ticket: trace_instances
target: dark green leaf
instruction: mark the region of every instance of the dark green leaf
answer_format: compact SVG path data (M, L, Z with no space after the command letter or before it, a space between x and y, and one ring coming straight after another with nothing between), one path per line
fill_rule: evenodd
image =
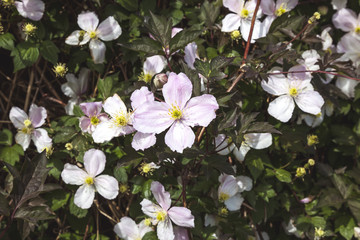
M0 193L0 214L2 215L9 216L10 212L10 211L7 199L6 198L3 194Z
M227 107L229 106L225 104L238 92L236 90L235 92L227 94L227 95L217 98L217 103L218 101L219 106L226 107Z
M7 129L5 129L0 132L0 144L11 146L12 144L12 139L13 135L11 131Z
M225 67L231 63L234 59L235 58L231 58L220 56L216 56L218 57L213 58L210 63L210 68L214 70L216 69L220 69Z
M335 186L341 194L345 200L346 199L350 196L350 195L353 189L354 185L347 182L344 176L343 175L333 174L332 176L332 180Z
M116 0L116 2L120 4L122 7L131 12L136 11L138 8L138 1L130 0Z
M47 41L43 41L40 46L40 52L41 54L45 59L53 64L56 64L58 61L58 54L60 51L56 45L51 41L49 40L45 40Z
M172 21L171 19L167 19L163 16L159 16L154 14L150 11L150 19L145 23L145 27L149 30L152 35L157 41L161 43L161 46L165 48L169 47L171 37L172 29Z
M216 20L219 15L220 11L220 7L215 5L215 2L212 3L208 3L210 2L206 0L201 7L199 18L202 21L206 23L204 24L208 27L212 27L214 24Z
M225 115L222 121L219 123L218 130L221 131L228 128L232 127L236 124L237 118L238 120L239 114L237 112L237 108L234 108L234 109L225 114Z
M9 147L11 146L1 146L0 149L0 159L12 165L15 165L16 162L19 162L20 158L20 156L23 156L24 154L22 147L20 145L16 144L16 145Z
M221 156L215 155L208 159L208 165L215 168L221 172L221 173L225 173L230 175L234 175L235 174L234 170L231 165L227 162L227 158L223 156Z
M72 138L76 136L78 133L75 128L71 127L62 127L60 132L57 133L53 138L54 143L65 143L69 142Z
M152 194L150 187L151 189L151 183L154 181L150 179L146 181L143 184L142 189L142 193L144 197L148 199L149 198L153 195Z
M0 48L3 48L11 51L12 50L14 49L14 43L15 39L14 36L10 33L6 33L4 34L0 34Z
M203 32L199 30L189 30L185 29L176 34L170 41L170 53L172 53L180 49L185 47L188 43L192 42Z
M27 42L23 42L19 44L12 50L11 54L14 58L13 57L14 67L14 72L15 72L28 66L30 66L36 62L39 56L39 49L35 46L37 45Z
M143 236L142 240L158 240L157 236L155 231L151 231L147 233Z
M246 133L274 133L281 134L281 132L279 131L273 126L267 122L256 122L252 124L251 124L247 130L246 129Z
M23 219L29 222L36 222L40 220L47 220L55 218L55 216L49 211L49 207L47 206L25 206L27 207L22 207L17 210L14 216L14 218L18 218Z
M283 169L276 169L275 171L275 175L278 180L282 182L290 183L292 181L291 177L291 173Z
M114 175L115 177L119 182L124 184L127 183L128 179L128 174L127 176L126 169L124 167L118 166L116 167L115 167L114 171Z
M131 43L120 45L131 50L139 52L143 52L150 55L154 55L161 54L163 53L161 45L156 41L152 39L147 37L144 37L140 40L136 40L131 42Z
M104 100L111 96L114 93L115 87L118 81L118 78L119 72L116 73L106 77L105 79L100 79L98 82L98 87L99 93Z

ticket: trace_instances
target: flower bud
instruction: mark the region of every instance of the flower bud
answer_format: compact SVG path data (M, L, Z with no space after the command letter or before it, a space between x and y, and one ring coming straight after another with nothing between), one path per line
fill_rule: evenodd
M163 85L167 83L168 79L167 75L164 73L159 73L161 74L157 74L154 78L154 84L157 89L161 89L163 86Z
M66 143L65 146L66 150L71 151L73 149L73 145L70 143Z
M316 135L308 135L307 138L307 144L308 146L312 146L318 144L319 142L318 136Z
M296 177L301 177L305 175L306 173L306 172L305 168L301 167L299 167L298 169L297 167L296 173Z
M310 166L314 166L315 164L315 160L314 159L310 159L309 158L308 163Z

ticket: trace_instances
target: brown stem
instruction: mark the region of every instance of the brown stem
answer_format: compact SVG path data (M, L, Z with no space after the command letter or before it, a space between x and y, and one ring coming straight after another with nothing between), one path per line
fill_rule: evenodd
M29 105L30 100L31 92L35 77L34 70L32 69L30 73L30 79L29 84L27 88L26 98L25 100L24 107L24 111L27 112Z

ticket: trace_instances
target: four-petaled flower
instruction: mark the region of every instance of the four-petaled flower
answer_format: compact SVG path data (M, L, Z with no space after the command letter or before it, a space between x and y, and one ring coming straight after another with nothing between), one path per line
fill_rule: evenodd
M110 200L115 198L118 195L119 189L117 180L113 177L108 175L98 175L103 172L105 168L106 158L105 154L101 150L91 149L86 151L84 155L84 161L85 171L76 166L68 163L65 164L64 169L61 174L63 181L67 184L77 185L81 185L76 192L74 198L74 204L81 208L86 209L90 208L93 202L95 195L95 191L96 191L105 198Z
M108 120L108 116L104 113L101 113L102 107L102 103L100 102L89 102L85 103L81 103L80 106L81 109L86 116L81 117L79 120L79 125L82 131L91 134L94 132L99 123L103 122Z
M165 191L164 187L160 182L154 181L151 185L151 190L155 198L159 205L153 203L147 199L143 199L141 203L142 211L147 215L153 219L153 224L157 226L157 235L160 240L173 240L175 237L172 222L179 226L186 227L194 227L194 216L192 215L190 210L184 207L175 207L177 206L170 207L171 203L170 193Z
M146 224L146 220L141 221L139 224L136 224L135 221L128 217L123 217L119 220L121 221L115 225L114 230L117 235L121 238L125 240L141 240L145 234L151 231L153 231L153 229L147 225Z
M97 16L94 12L87 12L78 15L77 23L82 30L76 30L67 38L65 42L70 45L83 45L90 41L89 48L95 64L99 64L104 62L105 57L106 45L101 41L108 41L115 40L121 35L122 31L120 26L116 20L111 16L107 18L99 24L99 20Z

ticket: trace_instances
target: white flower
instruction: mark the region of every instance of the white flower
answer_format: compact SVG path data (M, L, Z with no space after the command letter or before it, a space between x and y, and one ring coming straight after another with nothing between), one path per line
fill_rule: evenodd
M237 180L234 176L225 174L220 174L219 179L220 185L218 189L218 198L220 202L224 202L225 205L227 209L231 211L235 211L239 210L244 200L240 193L240 189Z
M360 228L358 227L354 227L354 237L358 239L360 239Z
M131 133L135 131L133 127L128 124L132 124L132 113L127 111L127 109L124 103L118 95L114 93L114 96L107 98L103 106L104 111L112 117L108 121L104 121L99 124L95 130L92 135L94 142L98 143L102 143L106 141L110 141L112 138Z
M340 61L344 61L351 60L353 63L353 67L354 65L357 69L360 65L360 48L358 47L360 44L360 37L356 37L352 34L345 34L340 40L337 46L337 52L340 53L344 53L344 55L338 60Z
M315 71L320 69L319 65L316 64L319 59L320 59L320 55L315 51L317 50L307 50L302 53L302 58L304 59L298 59L297 62L305 66L307 70Z
M250 191L253 187L253 182L251 178L250 177L241 175L242 176L237 176L236 179L237 183L239 187L239 192L248 191Z
M106 156L101 150L91 149L86 151L83 158L84 162L85 171L74 165L67 163L65 164L64 169L61 174L63 181L67 184L77 185L81 185L76 192L74 198L74 204L81 208L86 209L90 208L93 202L95 195L96 191L105 198L110 200L115 198L118 194L119 189L117 180L113 177L108 175L98 175L104 171L106 162Z
M43 107L39 107L35 104L31 104L29 112L29 116L21 109L17 107L12 107L10 111L9 118L14 125L18 130L18 132L15 137L15 142L22 146L24 151L29 147L31 138L33 140L38 152L42 152L45 148L51 146L52 142L51 137L50 139L46 130L38 127L43 125L47 116L46 109Z
M355 36L359 37L360 31L360 14L358 17L357 15L353 10L345 8L342 8L334 14L332 20L335 27L345 32L349 32L353 34Z
M28 18L34 21L38 21L42 18L45 8L45 3L40 0L22 0L20 1L15 1L15 6L17 9L20 15L26 18Z
M67 38L65 42L70 45L83 45L90 41L89 47L93 59L95 64L99 64L104 62L105 57L106 45L101 41L108 41L115 40L121 35L122 31L120 26L116 20L111 16L107 18L99 24L99 20L97 16L94 12L86 12L78 15L77 23L82 30L76 30Z
M331 31L331 27L327 27L322 31L320 36L317 36L321 38L322 42L322 50L326 51L330 49L330 50L334 48L333 41L333 40L330 34L328 33Z
M350 98L354 98L355 96L355 88L360 82L355 80L350 79L343 77L338 77L335 84L346 96Z
M146 59L143 65L143 73L139 76L139 80L141 80L147 83L151 83L150 82L154 75L155 75L163 70L166 65L166 61L164 57L159 55L155 55L147 58Z
M138 225L132 219L128 217L123 217L119 220L121 221L115 225L114 230L117 235L125 240L138 240L142 239L145 234L151 231L153 231L151 227L150 227L145 224L145 220L141 221Z
M315 115L319 113L324 102L324 101L320 94L312 89L313 87L310 82L311 80L311 75L306 72L302 72L300 73L296 73L288 74L288 76L281 74L270 75L267 83L264 79L261 83L262 88L267 92L278 97L269 104L268 111L269 114L282 122L288 122L292 116L293 111L295 107L294 100L302 111ZM295 71L306 71L304 66L300 65L293 67L289 70L290 72ZM272 73L281 72L277 70L273 70Z

